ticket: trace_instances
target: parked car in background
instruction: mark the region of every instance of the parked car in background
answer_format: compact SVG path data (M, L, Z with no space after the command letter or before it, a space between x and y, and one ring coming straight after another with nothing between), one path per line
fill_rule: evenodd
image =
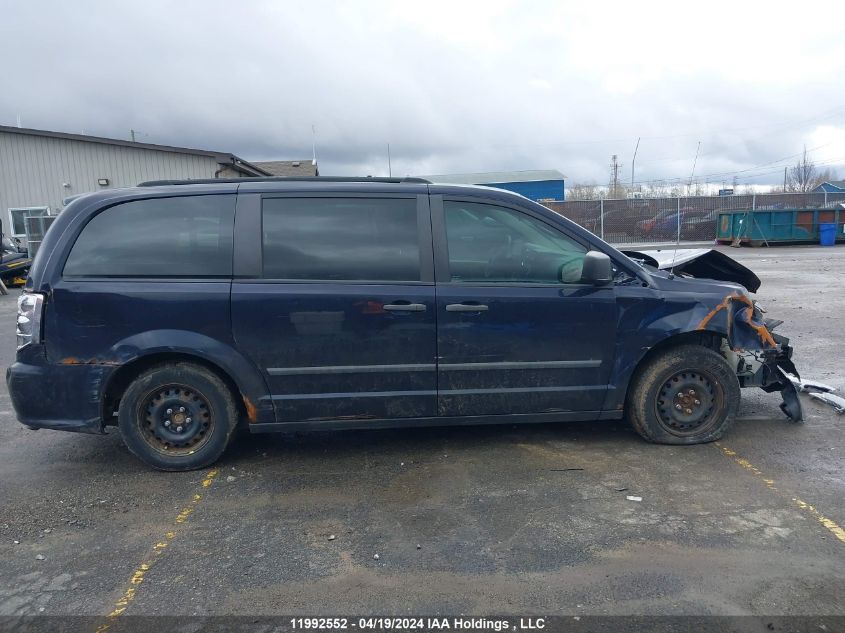
M694 216L684 220L681 227L681 239L689 241L715 241L717 232L717 224L719 216L719 210L710 210L699 216Z
M637 224L637 228L640 234L646 236L650 236L653 234L658 223L663 223L668 218L674 218L677 213L677 209L663 209L652 217L638 222Z
M660 211L652 218L639 222L637 226L642 235L656 239L673 239L678 237L679 220L682 239L691 239L684 236L684 227L693 223L697 224L714 212L709 210L690 207L683 207L679 209L664 209Z
M28 427L102 433L116 426L129 449L153 468L188 471L217 461L239 426L251 432L620 419L624 415L645 440L671 444L692 444L719 439L731 422L743 386L782 391L788 416L802 418L796 392L783 371L795 373L788 339L775 335L744 287L729 280L696 279L649 266L650 255L628 257L583 228L525 197L492 188L432 184L418 179L263 179L155 182L137 188L106 190L73 199L48 230L18 303L16 361L7 371L8 390L19 420Z

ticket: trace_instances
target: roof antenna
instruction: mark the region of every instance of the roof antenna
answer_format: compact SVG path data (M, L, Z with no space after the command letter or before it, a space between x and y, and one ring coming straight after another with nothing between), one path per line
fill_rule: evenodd
M675 275L674 270L675 263L680 240L681 212L680 201L680 196L677 199L677 225L676 242L672 260L668 277L669 280L674 279Z
M315 166L317 165L316 142L316 132L315 127L312 123L312 165Z
M672 279L675 277L674 270L675 263L680 241L681 223L681 216L680 197L677 198L677 227L676 242L668 279ZM696 152L688 185L688 190L693 185L694 173L699 155L701 143L701 141L698 141Z

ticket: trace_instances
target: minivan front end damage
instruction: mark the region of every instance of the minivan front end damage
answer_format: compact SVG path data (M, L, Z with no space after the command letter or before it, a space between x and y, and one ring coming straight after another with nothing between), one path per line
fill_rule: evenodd
M780 407L787 417L794 422L802 422L804 418L803 411L796 387L787 374L799 375L791 359L793 350L787 338L776 334L770 333L777 347L759 350L734 350L725 345L722 351L728 360L736 369L737 376L742 387L759 387L768 393L779 391L783 400Z
M678 282L705 283L701 288L722 286L726 292L718 302L698 306L692 324L696 330L714 332L723 337L721 352L734 369L742 387L759 387L768 392L780 391L783 401L781 408L788 418L796 422L803 421L803 413L794 379L800 376L791 359L793 351L788 339L772 332L782 321L764 318L762 308L746 294L757 291L761 284L759 277L751 270L727 255L713 249L622 251L629 257L660 275L668 273L663 279Z
M779 391L783 399L780 407L790 420L800 423L804 419L802 407L797 390L788 375L800 376L792 360L793 349L789 344L789 339L772 332L782 321L764 318L762 310L747 296L739 292L733 292L727 296L700 321L697 330L716 330L725 333L725 340L721 352L734 368L742 387L759 387L768 393Z

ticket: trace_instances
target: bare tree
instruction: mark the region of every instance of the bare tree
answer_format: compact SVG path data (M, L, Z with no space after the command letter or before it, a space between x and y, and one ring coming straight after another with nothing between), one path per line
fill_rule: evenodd
M816 186L825 182L829 182L839 180L837 173L829 168L819 171L816 178Z
M808 153L805 146L802 156L798 161L795 166L789 169L787 180L787 191L792 192L809 192L818 185L818 176L816 167L814 162Z
M580 200L596 200L602 197L602 192L600 187L595 184L575 183L567 187L566 198L571 201Z
M642 189L647 197L654 198L678 197L680 193L680 189L677 185L673 185L663 181L656 181L643 186Z

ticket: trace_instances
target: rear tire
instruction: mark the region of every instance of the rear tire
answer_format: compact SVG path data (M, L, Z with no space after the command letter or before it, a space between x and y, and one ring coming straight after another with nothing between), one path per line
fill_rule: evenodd
M148 465L163 471L184 471L202 468L215 462L223 453L237 424L238 412L231 391L218 376L206 368L189 363L177 362L163 364L144 371L129 386L121 399L118 414L119 431L129 450Z
M732 422L740 400L739 382L733 370L718 352L700 345L679 345L659 353L638 369L629 387L626 405L626 414L634 429L646 440L657 443L682 445L710 442L720 439Z

